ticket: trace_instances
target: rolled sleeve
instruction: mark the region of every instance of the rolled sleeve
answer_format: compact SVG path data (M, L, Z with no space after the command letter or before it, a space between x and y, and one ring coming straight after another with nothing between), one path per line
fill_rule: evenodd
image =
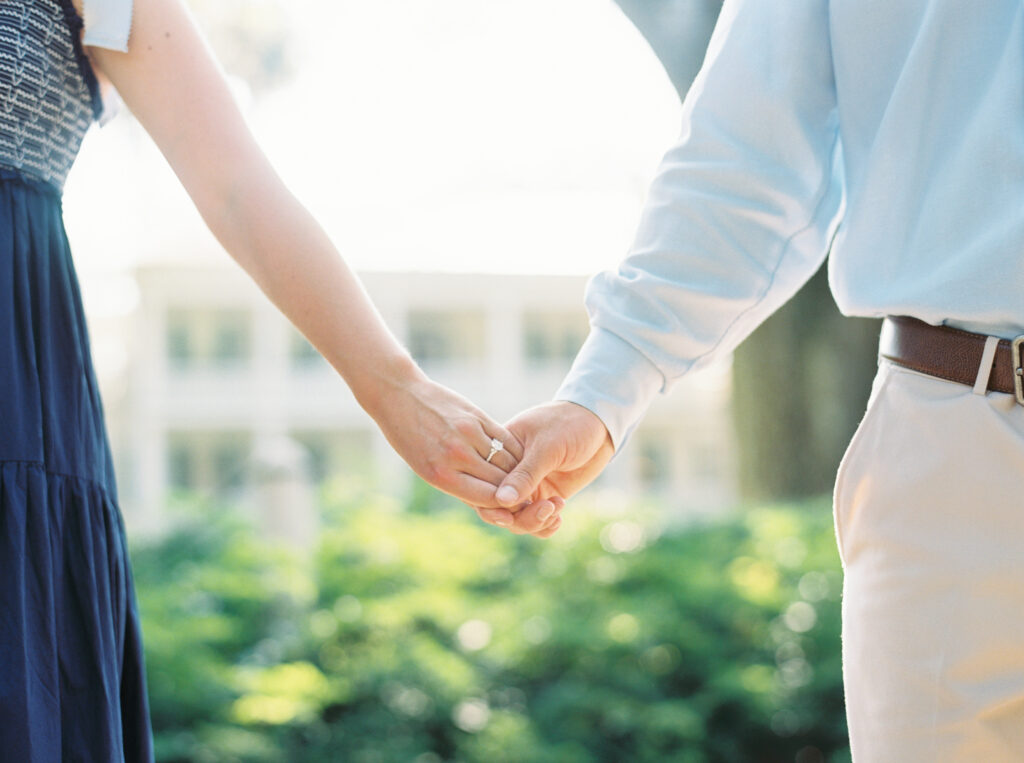
M664 388L665 378L648 359L628 342L606 330L594 328L577 356L572 369L556 394L555 399L570 401L588 409L600 418L608 430L616 451L625 442L651 401Z
M667 390L678 378L732 351L745 337L798 290L823 262L843 211L842 162L826 0L788 0L783 4L760 0L726 0L701 71L684 102L682 136L664 158L650 190L634 244L619 269L596 276L588 287L587 305L593 331L558 394L595 412L606 425L620 448L658 390Z

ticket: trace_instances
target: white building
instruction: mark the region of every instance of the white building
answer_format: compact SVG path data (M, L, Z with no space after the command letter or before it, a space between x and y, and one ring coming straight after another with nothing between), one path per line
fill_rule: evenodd
M201 491L225 500L251 500L255 462L273 461L289 439L304 446L316 481L339 475L363 476L380 489L407 490L414 475L393 452L335 372L278 312L240 269L221 258L210 264L147 265L136 271L139 303L127 326L130 351L122 385L108 385L106 404L124 509L135 532L159 529L168 495L175 489ZM583 303L585 277L381 272L360 275L385 320L432 377L463 394L500 421L551 397L588 330ZM633 498L654 494L679 517L718 511L730 505L736 497L727 369L720 368L689 376L668 395L658 400L624 451L617 456L598 484Z

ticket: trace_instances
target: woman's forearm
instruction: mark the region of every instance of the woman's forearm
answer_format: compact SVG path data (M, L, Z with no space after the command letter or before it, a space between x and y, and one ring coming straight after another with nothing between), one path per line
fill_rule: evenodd
M283 185L261 155L247 165L253 169L243 173L219 196L223 201L205 204L204 219L224 247L278 307L344 378L362 406L377 419L386 407L385 400L398 389L426 378L409 355L389 331L360 284L317 222Z
M281 182L249 131L223 76L180 0L149 0L135 5L128 53L96 49L92 59L107 76L164 154L214 235L280 309L340 373L398 453L428 482L492 513L480 514L492 522L512 525L511 512L496 505L494 488L523 454L512 434L462 397L427 379L386 327L360 285L320 227ZM503 442L501 451L493 449L496 441Z
M380 396L395 386L417 381L423 376L383 323L357 281L322 230L282 183L250 132L221 73L179 0L154 0L136 5L129 53L95 49L94 61L114 83L130 108L157 143L206 222L221 243L348 382L362 405L375 417L380 413Z

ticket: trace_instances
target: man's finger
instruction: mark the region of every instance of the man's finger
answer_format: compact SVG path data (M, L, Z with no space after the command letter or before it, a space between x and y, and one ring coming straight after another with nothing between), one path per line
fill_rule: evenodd
M554 535L562 525L562 516L557 516L554 521L549 523L545 528L533 534L536 538L547 539Z
M558 510L557 506L549 499L543 499L531 504L526 508L516 513L514 529L524 533L536 533L544 529L556 514Z
M512 508L523 502L528 500L545 477L559 466L557 454L553 448L543 443L530 443L518 465L506 476L495 493L497 503L505 507Z

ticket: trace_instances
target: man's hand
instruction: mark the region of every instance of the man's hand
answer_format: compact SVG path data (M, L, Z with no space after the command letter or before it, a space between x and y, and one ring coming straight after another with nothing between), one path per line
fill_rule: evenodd
M589 410L570 402L559 401L545 404L525 411L507 424L509 431L515 435L524 449L523 457L504 479L495 494L498 504L511 509L529 504L516 513L512 531L548 537L557 530L561 522L559 512L565 501L596 478L611 458L614 451L610 435L601 420Z

